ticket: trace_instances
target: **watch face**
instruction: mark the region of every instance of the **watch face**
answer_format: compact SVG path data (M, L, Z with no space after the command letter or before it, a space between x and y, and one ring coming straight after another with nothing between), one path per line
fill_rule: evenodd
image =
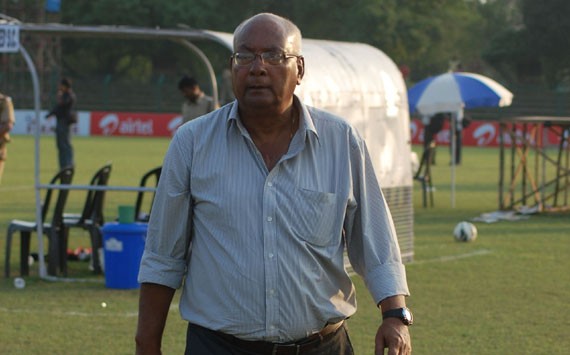
M403 308L402 310L403 320L406 325L411 325L413 322L413 317L411 313L408 308Z

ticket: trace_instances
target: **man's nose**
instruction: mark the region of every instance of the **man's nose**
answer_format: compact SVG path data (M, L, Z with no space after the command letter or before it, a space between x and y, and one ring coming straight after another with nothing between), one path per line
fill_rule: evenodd
M266 70L266 65L267 65L260 54L255 54L255 56L253 60L250 65L250 72L265 72Z

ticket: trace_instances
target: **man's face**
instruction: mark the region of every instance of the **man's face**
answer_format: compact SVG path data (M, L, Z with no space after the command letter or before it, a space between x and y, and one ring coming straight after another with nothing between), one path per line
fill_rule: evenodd
M199 98L201 91L198 85L193 86L181 88L183 89L181 91L184 97L193 102L194 102Z
M270 109L280 114L291 105L295 88L300 82L303 75L304 63L302 59L293 58L287 59L280 65L271 65L263 62L258 55L252 63L245 65L237 65L232 61L231 65L232 73L232 80L234 93L239 102L240 107L244 109ZM261 19L248 24L243 30L236 34L234 52L259 54L270 51L283 52L290 54L298 54L295 39L287 35L281 26L269 20Z

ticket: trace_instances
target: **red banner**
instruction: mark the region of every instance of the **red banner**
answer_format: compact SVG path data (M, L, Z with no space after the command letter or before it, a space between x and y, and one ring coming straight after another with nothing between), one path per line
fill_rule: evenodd
M121 136L162 137L171 137L174 133L182 121L180 114L170 113L172 114L151 113L121 112L101 112L91 111L90 130L91 135L96 136Z
M462 138L462 146L487 146L492 147L499 146L499 124L496 122L480 121L471 121L469 125L463 129ZM424 127L420 119L412 119L410 125L411 130L412 144L423 144L424 138ZM450 145L450 137L449 122L446 121L442 130L436 136L436 143L439 145ZM542 146L553 146L559 144L559 136L550 130L544 129ZM516 135L523 136L522 124L517 124ZM510 135L504 133L504 140L507 145L510 145L511 141ZM535 143L533 137L526 136L533 144Z

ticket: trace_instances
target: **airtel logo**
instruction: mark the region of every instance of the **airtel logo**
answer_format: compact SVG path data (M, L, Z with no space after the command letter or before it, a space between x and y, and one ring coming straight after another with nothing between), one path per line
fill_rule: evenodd
M99 126L104 136L105 135L112 135L117 129L119 125L119 118L114 112L103 117L99 123Z
M496 135L496 130L494 126L490 124L484 124L480 126L473 132L473 137L474 137L478 146L484 146L490 144L494 139Z

